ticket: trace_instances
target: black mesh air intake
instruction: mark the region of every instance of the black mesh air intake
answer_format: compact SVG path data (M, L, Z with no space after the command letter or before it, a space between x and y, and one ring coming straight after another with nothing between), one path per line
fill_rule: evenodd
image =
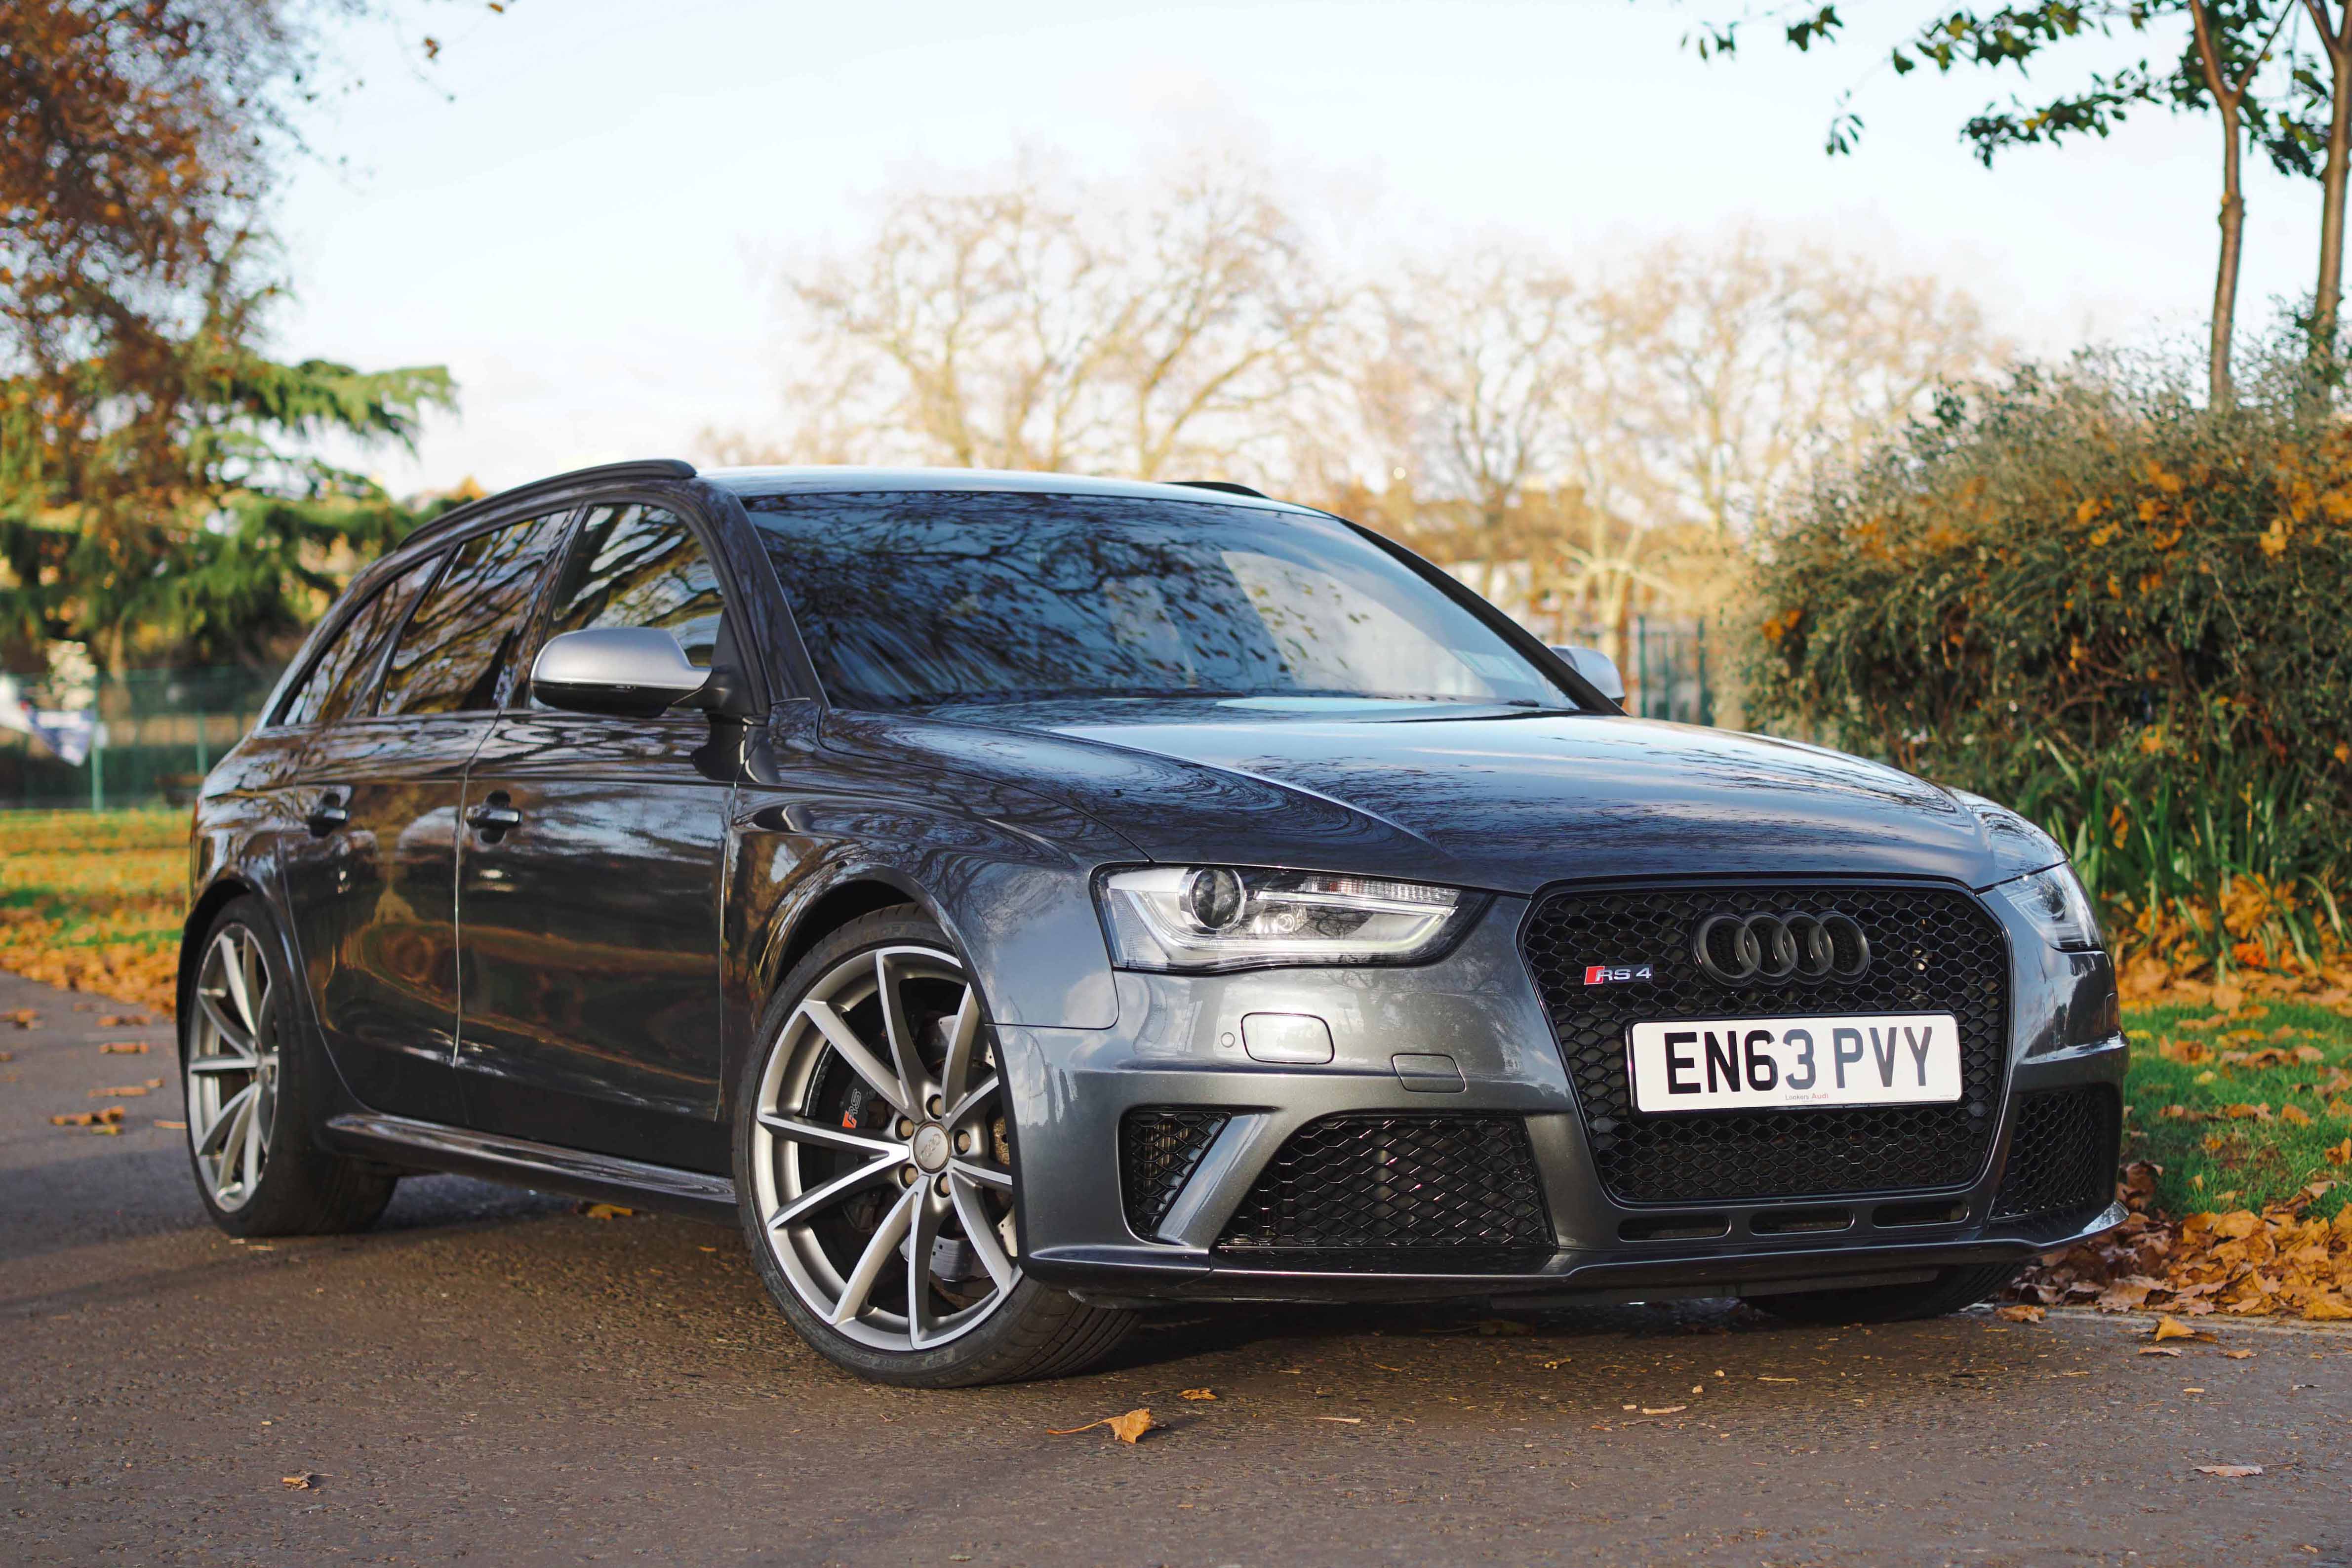
M1328 1256L1335 1261L1427 1250L1538 1258L1552 1251L1552 1238L1525 1123L1519 1117L1351 1113L1321 1118L1292 1134L1257 1180L1218 1242L1223 1250Z
M2002 930L1970 893L1950 888L1814 885L1564 890L1541 899L1523 931L1523 950L1568 1065L1601 1180L1619 1202L1683 1204L1901 1192L1966 1185L1984 1168L2002 1094L2008 1028L2008 957ZM1625 1061L1627 1030L1632 1022L1947 1011L1959 1021L1962 1096L1958 1104L1639 1116L1632 1110ZM1692 953L1698 924L1717 913L1849 914L1865 932L1873 961L1860 979L1722 984L1702 973ZM1654 982L1585 984L1588 966L1653 966Z
M2103 1208L2113 1199L2118 1163L2121 1124L2120 1096L2111 1085L2096 1084L2021 1095L2002 1179L1994 1204L1994 1220Z
M1130 1227L1139 1237L1152 1237L1208 1148L1229 1119L1225 1112L1176 1108L1147 1108L1128 1111L1121 1123L1121 1183L1126 1215Z

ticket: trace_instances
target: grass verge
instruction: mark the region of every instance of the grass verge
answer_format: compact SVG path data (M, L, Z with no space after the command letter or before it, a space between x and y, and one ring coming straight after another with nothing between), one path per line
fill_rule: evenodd
M158 808L100 813L79 811L0 813L0 966L37 980L170 1010L185 890L188 819L184 810Z
M2352 1016L2305 1002L2246 1003L2229 1014L2180 1005L2132 1009L2126 1017L2134 1049L2126 1089L2126 1161L2143 1160L2160 1167L2152 1198L2155 1209L2170 1215L2254 1208L2285 1202L2313 1181L2352 1181ZM2310 1213L2329 1216L2352 1194L2341 1188L2312 1202Z

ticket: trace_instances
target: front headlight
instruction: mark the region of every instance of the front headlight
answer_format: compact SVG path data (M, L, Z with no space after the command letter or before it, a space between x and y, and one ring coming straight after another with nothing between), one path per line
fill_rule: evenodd
M1319 873L1221 867L1159 867L1114 872L1101 879L1097 889L1116 965L1137 970L1206 972L1273 965L1410 963L1435 956L1485 901L1479 896L1429 884Z
M2105 942L2094 910L2077 878L2068 865L2059 864L2001 885L1995 889L2028 919L2054 948L2071 951L2102 950Z

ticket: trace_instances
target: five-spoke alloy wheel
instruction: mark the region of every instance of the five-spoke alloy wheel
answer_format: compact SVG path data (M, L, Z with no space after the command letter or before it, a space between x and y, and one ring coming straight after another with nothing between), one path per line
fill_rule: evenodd
M739 1186L744 1223L763 1276L803 1335L832 1359L866 1375L928 1386L1049 1375L1097 1358L1125 1331L1128 1314L1088 1308L1023 1277L1014 1220L1016 1161L994 1037L968 971L940 931L914 910L868 915L826 940L788 976L770 1011L739 1118Z

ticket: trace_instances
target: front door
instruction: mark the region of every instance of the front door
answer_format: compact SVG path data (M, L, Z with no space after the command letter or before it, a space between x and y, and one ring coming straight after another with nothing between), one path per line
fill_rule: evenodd
M617 719L549 710L532 700L520 684L467 777L460 884L463 965L460 1060L476 1123L491 1131L695 1169L724 1171L728 1148L720 1121L720 880L739 748L733 726L689 710L653 719ZM553 593L547 635L594 626L662 626L674 632L693 660L708 667L721 632L722 596L707 552L680 519L655 506L613 504L588 509Z

